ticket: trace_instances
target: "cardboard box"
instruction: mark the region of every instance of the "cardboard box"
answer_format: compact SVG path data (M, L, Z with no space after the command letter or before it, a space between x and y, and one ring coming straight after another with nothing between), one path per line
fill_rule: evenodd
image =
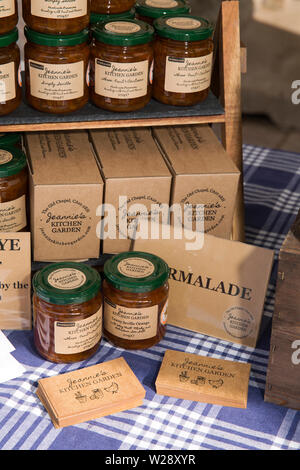
M76 260L92 258L98 258L100 249L100 240L95 231L100 220L96 215L97 207L102 204L104 184L86 132L56 132L54 133L28 133L26 137L27 155L29 159L30 168L31 229L33 240L33 256L35 261L49 261Z
M158 394L205 403L241 408L247 408L249 380L251 365L244 363L219 359L187 353L179 351L167 350L164 357L159 373L156 380L156 390Z
M71 372L57 375L39 380L38 384L37 395L43 404L50 416L55 428L59 428L80 423L126 410L142 405L145 394L145 390L123 357L120 358Z
M181 239L135 240L134 250L150 252L163 258L168 264L170 268L169 282L170 288L168 315L168 323L176 326L247 346L255 347L259 334L266 292L273 262L273 251L239 242L223 239L209 235L203 235L204 239L203 248L196 250L186 250L186 243L193 239L192 234L186 233Z
M171 204L181 204L182 208L187 204L193 205L204 204L204 232L224 238L231 238L233 218L235 207L240 173L209 126L205 125L196 125L194 126L179 126L157 127L153 128L153 135L167 160L169 161L173 175L173 186ZM194 206L192 216L193 222L197 217L203 219L203 214L199 214Z
M30 233L22 232L11 233L0 233L0 329L26 330L31 329L32 320L31 309L31 256Z
M105 183L105 204L110 204L115 208L117 228L115 239L106 238L103 242L103 253L117 253L129 250L131 244L129 227L134 225L137 215L143 216L143 209L136 205L142 205L146 208L144 220L148 222L151 211L155 211L154 206L160 207L165 203L169 208L172 176L163 158L152 137L151 129L146 128L141 129L120 129L91 131L90 136L100 163ZM119 197L123 198L121 203Z

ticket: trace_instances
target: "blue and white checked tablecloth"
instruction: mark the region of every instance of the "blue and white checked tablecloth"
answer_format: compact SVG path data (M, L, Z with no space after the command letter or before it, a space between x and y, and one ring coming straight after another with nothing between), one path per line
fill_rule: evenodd
M269 351L269 342L274 301L278 253L286 234L300 207L300 155L248 146L244 147L246 220L247 242L275 250L276 254L274 267L267 295L261 337L256 349L236 345L168 325L166 338L157 346L141 352L130 352L115 348L103 341L98 353L91 360L75 365L58 365L45 361L38 356L34 348L32 332L10 331L4 332L16 348L13 354L26 368L25 375L0 385L0 449L5 450L57 450L70 449L87 450L199 450L203 449L226 450L282 450L300 450L300 412L264 402L264 391ZM120 356L124 357L146 389L146 399L141 407L92 421L58 430L54 428L50 419L35 394L38 379L47 377L116 358ZM168 348L219 358L248 362L252 364L247 410L242 410L188 401L156 395L154 385L164 352Z

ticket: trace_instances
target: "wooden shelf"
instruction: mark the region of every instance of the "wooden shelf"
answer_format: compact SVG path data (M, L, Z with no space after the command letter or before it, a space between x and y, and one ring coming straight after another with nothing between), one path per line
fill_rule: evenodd
M9 115L0 118L0 126L1 132L19 132L86 129L132 127L154 126L173 125L178 124L221 123L225 122L225 117L224 110L217 98L211 92L208 97L204 102L192 107L176 107L162 104L152 100L144 109L130 113L114 113L100 109L89 103L80 110L74 113L67 115L50 114L42 113L33 109L23 101L17 110Z

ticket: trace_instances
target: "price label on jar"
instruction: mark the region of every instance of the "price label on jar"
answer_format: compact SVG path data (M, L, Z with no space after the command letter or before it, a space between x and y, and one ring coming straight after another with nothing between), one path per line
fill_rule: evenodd
M85 77L84 70L84 62L82 61L73 63L61 64L50 64L33 61L29 61L30 85L30 92L32 96L41 99L53 101L59 101L72 100L80 98L84 95L84 81Z
M15 13L15 0L4 0L0 2L0 18L2 18L14 15Z
M101 96L118 99L132 99L141 97L147 95L148 83L149 60L131 63L119 63L106 61L99 59L95 59L95 93Z
M38 1L31 1L31 14L38 17L53 19L69 19L76 18L87 15L87 0L67 0L69 1L61 0L52 1L46 0L40 0Z
M15 74L15 66L14 61L6 64L0 64L0 103L4 103L15 98L16 98Z
M166 60L165 83L165 90L169 92L182 93L193 93L203 91L210 87L212 67L213 53L211 53L205 56L194 58L182 58L167 56Z

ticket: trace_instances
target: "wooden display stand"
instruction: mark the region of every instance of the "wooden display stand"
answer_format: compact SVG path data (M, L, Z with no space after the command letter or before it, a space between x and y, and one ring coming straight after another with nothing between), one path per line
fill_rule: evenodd
M300 211L293 226L287 236L280 251L279 258L277 289L274 314L273 318L270 353L265 393L265 401L292 408L300 409L300 313L299 298L300 280L299 276L300 270Z
M19 108L8 116L1 117L0 124L1 132L20 132L89 129L132 127L199 124L220 124L222 128L222 142L229 155L243 175L242 151L241 83L241 69L245 69L245 49L241 48L239 20L239 0L222 0L215 35L215 60L212 85L215 96L211 93L206 101L194 107L181 108L163 105L152 100L144 109L133 113L111 113L97 108L89 103L80 111L64 116L43 114L30 108L24 101ZM243 178L241 178L232 238L238 240L244 240L244 213Z

